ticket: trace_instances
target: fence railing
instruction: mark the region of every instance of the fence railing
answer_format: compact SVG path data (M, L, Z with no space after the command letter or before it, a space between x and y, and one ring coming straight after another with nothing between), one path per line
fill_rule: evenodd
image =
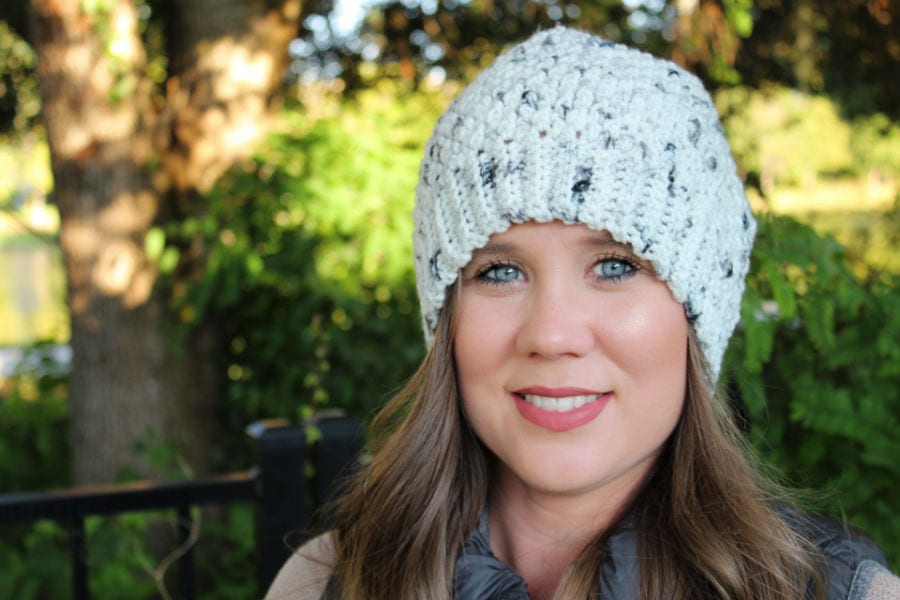
M331 416L317 419L314 424L321 435L314 444L308 444L303 430L280 421L262 421L250 425L246 430L255 443L257 465L247 471L203 479L167 483L137 482L122 485L72 488L53 492L0 494L0 527L49 519L60 523L68 531L69 551L72 567L72 587L74 600L90 599L85 521L86 517L172 509L177 515L180 547L184 549L178 560L181 597L189 600L195 598L191 507L208 505L225 505L237 502L254 502L257 508L256 547L258 560L257 579L260 595L265 592L291 551L285 542L285 535L305 532L309 525L309 498L319 507L326 502L341 474L351 468L361 446L361 427L359 421L351 417ZM313 477L307 477L307 464L313 465Z

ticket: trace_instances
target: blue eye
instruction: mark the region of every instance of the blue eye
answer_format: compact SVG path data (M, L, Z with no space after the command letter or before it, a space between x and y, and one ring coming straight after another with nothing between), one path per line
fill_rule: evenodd
M517 267L506 264L498 264L487 267L477 275L479 279L492 283L503 283L517 280L524 279L524 275Z
M636 271L636 267L630 262L624 259L616 258L609 258L598 261L594 268L595 272L603 278L613 280L618 280L630 275Z

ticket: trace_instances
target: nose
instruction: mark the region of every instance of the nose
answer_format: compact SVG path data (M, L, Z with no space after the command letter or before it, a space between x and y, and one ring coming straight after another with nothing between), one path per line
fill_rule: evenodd
M595 340L595 332L589 316L596 311L589 308L586 303L597 299L590 297L576 286L557 282L541 286L535 286L530 293L516 339L517 350L529 356L549 359L584 356L594 348Z

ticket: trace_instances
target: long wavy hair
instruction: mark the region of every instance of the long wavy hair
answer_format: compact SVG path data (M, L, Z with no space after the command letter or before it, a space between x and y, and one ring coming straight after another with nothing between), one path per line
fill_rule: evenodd
M336 506L333 523L336 550L332 576L342 599L451 599L454 562L463 543L474 528L487 499L493 457L468 427L460 402L453 355L455 289L450 288L439 320L434 342L420 368L402 390L374 418L371 429L372 461L359 475ZM657 463L624 513L633 514L639 538L640 599L774 599L826 597L816 550L780 518L775 507L785 496L756 464L728 409L711 395L699 345L692 332L689 337L686 397L680 418ZM567 599L596 597L598 574L606 552L607 530L587 545L559 585L554 597Z

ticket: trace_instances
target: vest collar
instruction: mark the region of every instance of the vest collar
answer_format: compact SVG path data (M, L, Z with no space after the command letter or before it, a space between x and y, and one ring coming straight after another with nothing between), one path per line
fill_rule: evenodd
M521 576L491 553L488 511L486 507L481 513L475 528L464 544L456 560L453 579L454 600L530 600L526 582ZM638 565L636 551L636 542L633 518L628 516L618 524L607 542L607 551L601 571L598 575L599 597L618 598L637 598L638 582Z

